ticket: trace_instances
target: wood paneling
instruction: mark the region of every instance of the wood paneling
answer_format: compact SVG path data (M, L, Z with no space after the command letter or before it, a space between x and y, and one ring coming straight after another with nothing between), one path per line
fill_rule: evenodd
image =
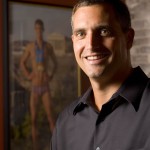
M2 55L3 51L3 41L2 43L3 36L2 31L3 31L2 27L3 23L2 25L3 20L3 16L2 11L3 7L2 7L3 5L2 0L0 0L0 12L1 10L0 15L0 150L3 150L4 148L4 120L3 116L4 112L3 114L4 110L3 112L4 105L3 100L4 100L3 97L3 83L2 85L3 81L3 62L2 64L3 60L3 56L2 58L3 54Z
M11 0L9 1L23 2L33 3L46 4L50 4L64 6L69 6L70 7L74 5L74 3L78 0Z

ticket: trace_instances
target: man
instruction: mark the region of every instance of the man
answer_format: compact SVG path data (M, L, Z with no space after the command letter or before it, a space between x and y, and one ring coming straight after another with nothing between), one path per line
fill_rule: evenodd
M37 19L34 26L35 30L36 39L35 41L28 44L25 50L21 59L21 68L23 72L27 79L31 81L31 87L30 106L31 116L32 126L32 130L33 146L35 150L37 150L39 146L38 147L38 143L37 136L38 136L37 129L37 120L38 106L40 101L39 100L41 97L46 112L50 127L51 133L54 127L54 122L52 116L51 107L51 103L52 99L50 94L49 83L52 79L56 68L56 57L55 57L53 49L51 45L43 40L43 36L44 26L43 21L39 19ZM53 67L51 73L47 70L50 70L49 64L51 60L53 63ZM30 61L31 63L31 69L30 69L26 66L30 63L26 63Z
M89 78L91 86L84 95L79 98L62 112L59 117L53 135L51 143L51 149L54 150L128 150L150 150L150 118L149 120L150 112L150 81L140 68L141 67L132 68L130 57L130 50L132 46L134 35L134 31L131 27L130 15L127 6L120 0L81 0L75 6L72 15L72 27L73 33L72 37L75 56L79 65Z

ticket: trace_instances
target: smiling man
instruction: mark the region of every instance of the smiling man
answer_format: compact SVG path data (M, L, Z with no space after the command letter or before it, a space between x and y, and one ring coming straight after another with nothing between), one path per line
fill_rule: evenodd
M87 92L75 101L62 112L58 118L55 130L53 134L51 145L51 150L128 150L146 150L150 149L150 132L149 128L150 124L150 80L139 67L133 68L131 64L130 53L134 37L134 31L131 26L131 21L129 12L127 6L120 0L81 0L75 6L72 15L72 27L73 33L72 38L75 56L78 64L89 78L91 85Z

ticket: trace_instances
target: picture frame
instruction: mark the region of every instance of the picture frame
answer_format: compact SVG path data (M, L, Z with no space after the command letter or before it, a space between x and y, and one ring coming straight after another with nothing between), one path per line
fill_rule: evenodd
M33 0L32 2L22 1L9 1L7 5L8 5L8 9L7 32L7 45L8 51L4 54L8 60L4 62L7 69L3 72L10 75L5 77L6 79L5 86L5 91L9 89L9 95L4 94L6 99L5 106L7 111L5 114L6 118L5 123L5 149L11 150L22 149L32 149L33 144L32 133L31 135L32 128L30 123L32 119L30 115L30 96L32 89L32 85L26 78L20 68L20 62L24 52L26 51L26 47L36 39L35 35L34 30L36 20L42 20L44 27L44 41L48 42L52 46L55 56L57 60L57 68L53 78L50 84L50 89L51 97L53 101L53 107L51 107L53 115L54 121L55 122L59 113L67 105L79 95L80 87L79 85L80 81L80 72L75 61L73 51L71 39L71 28L70 24L71 8L71 4L66 5L62 4L50 3L36 2ZM41 116L38 123L41 128L38 126L40 137L42 137L38 143L43 143L37 148L49 149L50 140L51 136L51 132L49 132L49 126L48 117L46 120L46 115L43 107L41 107L39 116ZM30 58L29 70L32 69L32 61ZM45 138L41 135L47 136Z

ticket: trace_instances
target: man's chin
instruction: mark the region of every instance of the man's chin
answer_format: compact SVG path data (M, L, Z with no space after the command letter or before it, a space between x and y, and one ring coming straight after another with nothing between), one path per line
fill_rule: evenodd
M102 76L102 72L92 72L94 73L89 73L86 75L90 78L97 79L101 77Z

